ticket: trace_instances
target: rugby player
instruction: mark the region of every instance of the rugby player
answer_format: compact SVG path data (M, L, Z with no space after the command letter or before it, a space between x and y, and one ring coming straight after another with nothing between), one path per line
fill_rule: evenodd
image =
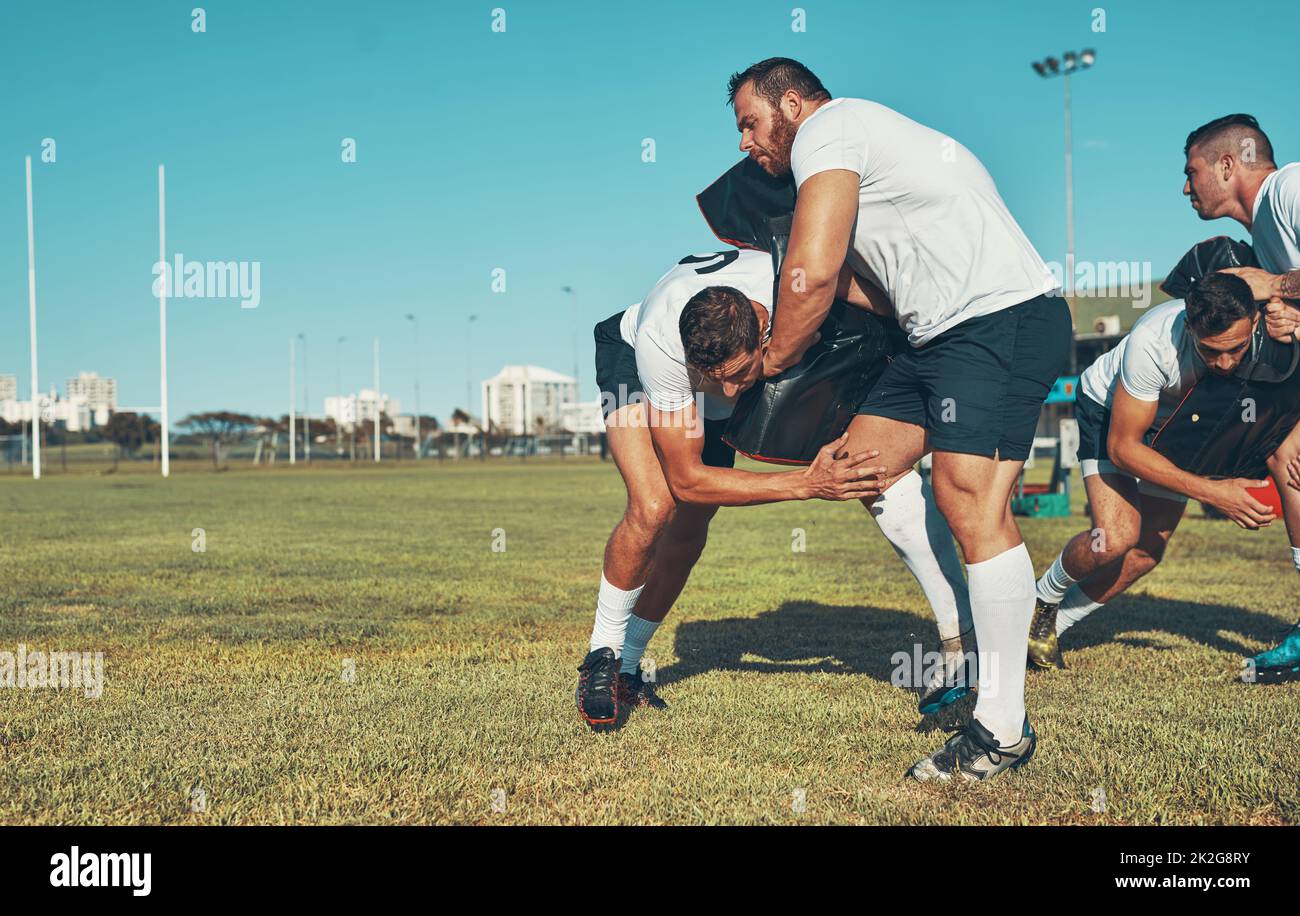
M773 176L793 175L798 196L763 373L774 376L801 358L832 303L842 263L881 288L892 302L911 346L892 361L847 430L850 451L877 447L890 475L901 474L932 449L934 497L964 553L974 629L982 660L979 695L973 717L958 734L907 771L915 780L962 778L983 779L1028 762L1037 743L1023 704L1028 625L1034 608L1034 569L1008 505L1011 492L1030 449L1042 402L1068 361L1072 321L1057 282L1015 221L978 158L954 140L873 101L833 97L809 68L789 58L770 58L732 75L728 88L741 148Z
M1249 489L1267 485L1267 480L1211 479L1184 471L1145 442L1159 430L1205 373L1234 374L1249 354L1259 312L1248 284L1239 277L1219 272L1205 277L1181 300L1171 300L1146 313L1116 347L1099 357L1080 377L1076 411L1080 435L1079 457L1093 526L1072 538L1037 584L1038 600L1030 634L1029 663L1041 668L1065 668L1058 641L1059 635L1158 566L1189 498L1214 506L1243 528L1256 529L1273 521L1273 510L1254 497Z
M760 378L770 323L774 274L770 253L732 250L685 258L662 277L643 301L595 326L597 376L612 454L628 490L627 510L607 542L589 651L580 667L575 699L582 718L595 728L615 725L623 709L664 705L639 667L647 644L677 598L704 547L709 524L720 505L739 506L809 498L836 500L877 497L884 467L867 465L875 451L859 451L843 458L846 437L826 445L808 468L770 474L734 469L735 452L720 437L737 396ZM934 611L941 638L949 646L970 628L968 598L951 535L915 473L876 501L872 512L884 535L915 575ZM844 269L839 275L838 296L854 304L887 315L892 309L882 293ZM926 713L965 694L967 687L938 678L924 686L921 707Z
M1186 139L1183 193L1202 220L1232 217L1249 231L1259 268L1229 268L1224 271L1246 280L1256 301L1266 302L1268 333L1276 339L1293 339L1300 313L1288 300L1300 299L1300 162L1277 167L1271 142L1251 114L1230 114L1193 129ZM1061 661L1054 637L1122 590L1090 581L1087 589L1077 584L1062 592L1070 573L1056 564L1038 584L1040 606L1034 621L1035 637L1031 643L1031 659L1042 666L1057 667ZM1290 539L1293 568L1300 569L1300 506L1296 503L1300 482L1300 431L1298 427L1269 460L1268 466L1283 502L1284 517ZM1259 682L1292 676L1300 669L1300 626L1298 622L1277 646L1250 659ZM1051 605L1059 602L1055 625L1051 626ZM1142 558L1138 568L1151 562Z

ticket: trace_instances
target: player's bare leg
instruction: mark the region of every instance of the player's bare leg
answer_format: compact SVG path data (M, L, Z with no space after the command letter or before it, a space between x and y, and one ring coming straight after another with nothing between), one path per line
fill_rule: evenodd
M881 416L860 414L849 424L847 448L851 451L879 450L878 464L888 468L882 495L861 500L893 548L916 578L932 608L939 633L944 663L931 682L920 685L919 710L927 715L965 695L976 681L972 661L976 650L966 584L948 524L935 503L930 487L912 467L929 449L924 427Z
M1139 492L1138 483L1127 475L1099 474L1084 478L1094 527L1073 537L1037 586L1037 604L1030 630L1029 664L1045 669L1066 667L1057 641L1061 634L1153 570L1161 562L1168 544L1184 513L1186 503Z
M1300 489L1291 486L1292 470L1300 461L1300 425L1296 426L1274 455L1269 459L1268 468L1281 499L1284 519L1290 541L1293 567L1300 573ZM1247 660L1246 674L1257 682L1266 683L1300 678L1300 621L1274 647Z
M592 726L614 725L619 713L619 665L628 627L654 561L656 547L673 518L677 508L652 444L644 402L619 407L606 420L609 447L627 489L627 508L607 542L589 653L580 667L576 699L581 716Z
M1034 605L1034 576L1032 564L1010 509L1010 495L1024 462L955 452L934 451L933 480L936 502L950 525L966 561L972 614L981 658L980 691L974 714L975 723L983 727L1002 748L1018 747L1025 740L1024 675L1028 628ZM1033 751L1030 745L1022 761Z

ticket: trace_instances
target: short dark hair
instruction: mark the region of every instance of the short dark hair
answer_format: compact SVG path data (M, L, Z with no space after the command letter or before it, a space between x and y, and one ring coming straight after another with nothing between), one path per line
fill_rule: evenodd
M710 286L698 292L689 299L679 319L679 328L688 364L705 372L716 370L741 352L753 352L760 344L758 318L747 296L735 288L727 286Z
M1192 147L1202 145L1212 145L1219 141L1228 140L1236 151L1242 138L1251 138L1256 144L1255 162L1266 165L1274 165L1274 156L1271 143L1254 116L1243 113L1236 113L1217 118L1195 129L1188 135L1184 149L1184 156L1188 155Z
M752 81L755 93L766 100L774 108L778 107L781 98L787 90L794 89L807 100L830 100L830 94L815 74L801 63L790 58L772 57L754 64L742 71L731 75L728 85L728 104L734 107L736 96L742 86Z
M1198 338L1221 334L1242 318L1253 318L1258 310L1249 284L1239 276L1217 272L1207 275L1192 285L1185 298L1187 324Z

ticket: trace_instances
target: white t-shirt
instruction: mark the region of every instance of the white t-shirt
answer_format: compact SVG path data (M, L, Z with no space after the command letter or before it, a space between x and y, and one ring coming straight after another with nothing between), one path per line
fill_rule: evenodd
M1260 188L1253 208L1251 234L1253 247L1261 267L1271 273L1278 274L1300 269L1300 170L1300 163L1291 163L1269 174Z
M1187 391L1208 372L1208 368L1195 350L1195 340L1185 323L1185 304L1183 300L1172 300L1154 308L1140 319L1116 347L1101 355L1080 377L1080 392L1097 403L1111 408L1117 380L1136 400L1160 402L1152 429L1160 427L1180 404Z
M694 400L696 392L703 392L703 417L709 420L725 419L731 415L735 400L723 397L719 386L694 374L700 385L692 386L692 373L688 370L679 324L682 312L691 297L709 286L730 286L772 311L774 276L771 253L734 249L729 251L689 256L664 274L643 301L627 309L620 324L621 337L635 348L638 373L646 397L652 406L663 411L680 411Z
M848 262L860 274L874 280L889 295L912 345L918 346L967 319L990 314L1060 287L1008 210L993 181L979 160L958 142L875 102L841 97L824 104L799 127L790 157L797 187L814 174L844 168L860 175L859 207Z

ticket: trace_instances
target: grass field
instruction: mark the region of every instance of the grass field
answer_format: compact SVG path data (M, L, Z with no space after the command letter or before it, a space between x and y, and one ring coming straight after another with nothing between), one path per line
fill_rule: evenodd
M166 482L145 474L0 477L0 649L103 651L106 681L101 698L47 689L0 689L0 823L1291 823L1300 815L1300 685L1264 687L1239 683L1240 657L1268 646L1295 619L1295 578L1281 525L1253 535L1191 512L1161 568L1134 591L1072 630L1065 642L1070 671L1030 677L1027 702L1041 742L1031 766L986 785L938 787L903 782L905 767L941 742L970 701L933 720L919 720L913 694L891 685L892 653L936 640L921 593L859 506L807 503L721 511L703 559L679 603L650 646L667 712L639 711L614 734L590 734L572 707L575 669L586 648L604 541L622 509L622 486L612 464L572 461L181 473ZM1021 521L1039 571L1084 518ZM791 551L793 528L806 530L806 553ZM1105 813L1091 810L1097 788L1106 793ZM196 528L204 529L205 552L192 550Z

